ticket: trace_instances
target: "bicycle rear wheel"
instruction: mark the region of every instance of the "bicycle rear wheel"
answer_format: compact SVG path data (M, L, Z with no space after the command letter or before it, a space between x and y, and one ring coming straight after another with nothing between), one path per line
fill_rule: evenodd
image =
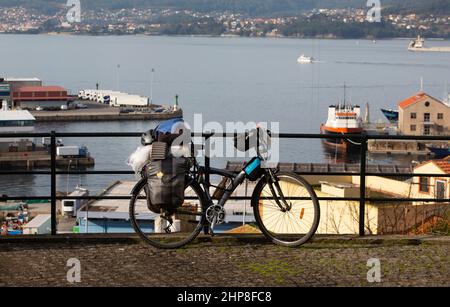
M136 187L130 203L130 219L135 230L145 242L155 247L162 249L172 249L179 248L191 242L198 236L202 229L205 221L203 194L199 185L194 183L189 184L185 191L185 200L183 205L176 210L174 214L157 214L149 209L147 195L147 180L141 180Z
M275 185L273 187L276 193L274 194L270 186L270 180L261 180L256 187L252 201L252 205L254 209L254 214L261 231L276 244L291 247L302 245L311 239L317 230L320 219L320 206L316 194L308 182L298 175L289 173L277 173L276 177L283 195L290 208L284 211L278 205L276 199L280 202L283 203Z

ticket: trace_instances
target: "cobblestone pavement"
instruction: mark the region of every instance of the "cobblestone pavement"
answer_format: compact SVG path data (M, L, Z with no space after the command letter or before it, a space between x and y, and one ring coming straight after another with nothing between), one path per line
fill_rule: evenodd
M297 249L289 249L267 244L229 243L199 243L180 250L168 251L155 250L143 244L121 243L52 243L25 242L21 243L0 243L0 286L71 286L67 281L67 261L71 258L78 258L81 263L81 283L76 286L272 286L450 286L450 244L395 245L365 244L360 245L348 244L313 243ZM366 262L371 258L378 258L381 262L381 283L375 284L368 283L367 278L368 267Z

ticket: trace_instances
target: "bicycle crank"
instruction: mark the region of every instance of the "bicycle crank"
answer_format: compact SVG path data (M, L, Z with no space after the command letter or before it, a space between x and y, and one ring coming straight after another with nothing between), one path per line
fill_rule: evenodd
M206 218L208 222L209 222L211 226L211 230L213 231L215 226L218 225L222 224L225 222L226 214L225 209L221 206L217 205L213 205L208 208L206 212Z

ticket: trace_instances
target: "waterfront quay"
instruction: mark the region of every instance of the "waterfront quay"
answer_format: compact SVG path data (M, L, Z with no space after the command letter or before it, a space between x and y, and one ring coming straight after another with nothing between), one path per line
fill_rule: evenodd
M246 287L349 286L353 287L364 286L384 287L389 286L431 286L446 287L450 286L450 242L447 237L432 236L422 237L374 237L358 238L353 236L315 237L314 241L300 248L291 249L275 246L267 242L260 236L222 236L213 238L205 237L198 238L197 243L179 250L157 250L140 243L138 238L133 236L111 236L75 238L63 237L23 239L18 238L0 239L0 271L0 287L18 286L59 287L74 286L78 287L93 286L125 286L172 287L176 286L209 287ZM72 284L67 281L67 260L77 258L81 265L81 282ZM369 282L367 276L370 268L367 264L370 258L379 258L381 266L381 282Z
M141 111L137 110L132 112L128 111L124 111L119 108L114 108L96 103L88 102L82 101L88 107L85 109L80 109L60 111L31 111L31 114L35 117L37 122L59 122L82 121L115 121L132 120L136 121L149 120L164 120L182 116L183 112L179 110L162 113L151 112L151 110Z
M51 156L48 152L42 151L35 151L37 152L11 153L0 153L0 167L6 169L26 169L30 170L36 168L51 168ZM90 157L71 157L73 158L56 157L56 168L66 168L70 166L76 168L84 168L93 167L95 164L95 158L88 156Z

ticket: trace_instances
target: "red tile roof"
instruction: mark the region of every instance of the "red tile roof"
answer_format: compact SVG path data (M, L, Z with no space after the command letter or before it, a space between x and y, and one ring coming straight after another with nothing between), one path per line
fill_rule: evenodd
M437 160L432 162L439 167L441 169L447 174L450 174L450 161L446 160Z
M422 92L418 92L418 93L398 103L400 108L404 108L410 105L415 103L421 99L426 96L428 96L426 93Z
M423 166L431 163L433 164L442 170L444 173L449 174L450 174L450 160L448 156L447 158L446 158L439 160L430 160L422 163L418 165L414 168L415 170ZM436 177L440 176L438 175L440 174L436 174Z
M18 89L17 92L53 92L60 91L58 92L65 91L66 91L66 89L62 87L58 86L23 86Z

